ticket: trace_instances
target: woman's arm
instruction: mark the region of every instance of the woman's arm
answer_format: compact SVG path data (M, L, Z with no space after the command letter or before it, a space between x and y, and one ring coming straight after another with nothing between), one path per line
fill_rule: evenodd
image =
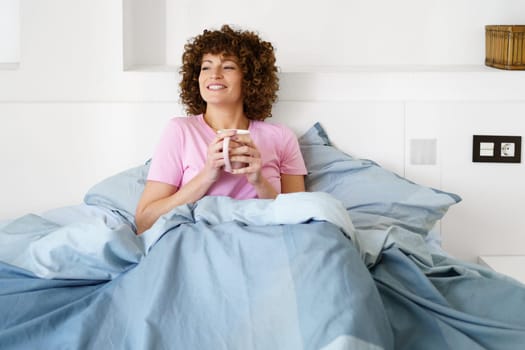
M171 196L176 193L178 187L163 183L154 181L147 181L143 192L136 209L135 218L135 222L137 229L137 234L141 234L147 229L152 226L155 221L164 213L170 210L171 206Z
M281 192L284 193L303 192L305 191L305 187L304 176L302 175L293 175L281 174Z
M161 182L151 181L147 181L143 194L138 204L135 216L135 221L137 229L137 234L140 234L151 227L158 218L172 209L183 204L194 202L203 197L214 181L207 180L202 172L179 189L175 186Z

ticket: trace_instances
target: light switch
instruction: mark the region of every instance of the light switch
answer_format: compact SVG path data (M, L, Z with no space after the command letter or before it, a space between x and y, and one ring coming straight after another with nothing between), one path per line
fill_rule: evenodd
M492 142L480 142L480 151L479 155L482 156L494 157L494 143Z

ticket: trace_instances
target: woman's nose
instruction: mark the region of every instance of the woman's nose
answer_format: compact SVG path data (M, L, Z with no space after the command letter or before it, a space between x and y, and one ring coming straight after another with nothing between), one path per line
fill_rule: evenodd
M220 69L221 68L214 68L211 73L211 77L217 79L217 78L221 78L222 77L222 73Z

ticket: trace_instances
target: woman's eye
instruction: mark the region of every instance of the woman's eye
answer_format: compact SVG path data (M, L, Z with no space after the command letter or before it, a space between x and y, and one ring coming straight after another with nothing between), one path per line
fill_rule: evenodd
M233 70L236 68L233 66L225 66L224 69Z
M209 67L206 67L202 66L201 69L201 71L204 71L209 69Z

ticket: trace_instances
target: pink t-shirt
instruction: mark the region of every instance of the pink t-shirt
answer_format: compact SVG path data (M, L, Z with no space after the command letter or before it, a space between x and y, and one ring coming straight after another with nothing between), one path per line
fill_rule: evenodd
M148 180L161 182L173 185L179 188L183 186L199 173L204 166L206 161L207 148L215 136L215 132L204 120L202 114L197 116L181 117L172 118L163 133L153 156L148 176ZM257 121L251 121L249 127L250 135L261 155L263 165L262 174L280 194L281 190L280 174L305 176L307 172L297 139L291 130L280 124ZM239 199L248 199L257 197L255 189L247 181L244 175L234 175L223 171L217 182L208 190L207 195L221 195Z

